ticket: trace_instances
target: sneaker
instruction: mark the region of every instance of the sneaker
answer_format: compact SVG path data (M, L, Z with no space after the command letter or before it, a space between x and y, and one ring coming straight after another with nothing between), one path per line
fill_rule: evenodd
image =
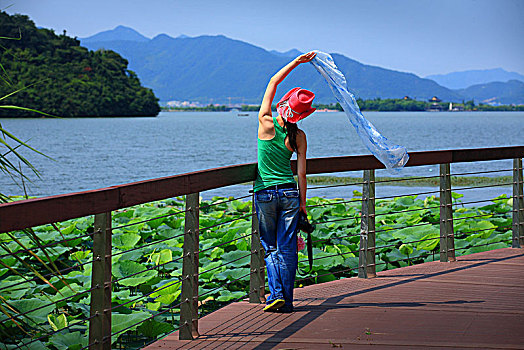
M275 300L268 304L264 307L263 311L269 312L273 312L282 307L283 305L284 307L285 301L282 299L275 299Z

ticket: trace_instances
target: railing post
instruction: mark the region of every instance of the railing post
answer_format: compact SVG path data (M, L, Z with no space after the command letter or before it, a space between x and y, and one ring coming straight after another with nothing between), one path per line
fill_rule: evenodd
M376 276L375 255L375 174L373 169L371 170L364 170L362 200L361 228L359 257L359 269L358 278L370 278Z
M512 248L519 248L524 247L524 201L523 186L524 188L523 179L523 166L521 158L515 158L513 161L513 198L512 243Z
M453 218L452 198L451 193L451 185L450 166L449 162L444 164L440 164L440 262L450 262L455 261L454 237Z
M199 192L186 195L185 232L183 250L182 286L181 295L180 318L180 323L179 340L191 340L199 337L198 328L198 289L199 249Z
M104 350L111 349L111 289L112 259L111 254L112 246L111 213L96 214L94 218L93 250L92 279L91 285L93 289L91 292L90 313L91 318L89 328L89 344L93 344L89 349Z
M252 199L252 214L253 212L252 221L251 248L251 257L250 268L251 266L249 301L251 303L266 303L265 294L265 284L264 261L264 253L261 245L259 233L259 225L258 218L256 214L255 203L255 194L253 194Z

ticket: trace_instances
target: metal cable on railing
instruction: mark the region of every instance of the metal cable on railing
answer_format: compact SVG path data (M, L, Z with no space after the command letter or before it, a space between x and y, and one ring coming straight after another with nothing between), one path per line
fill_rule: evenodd
M467 234L480 232L492 230L494 231L498 229L507 228L509 229L512 225L510 224L511 225L507 225L492 227L493 228L480 229L471 231L467 231L458 233L455 233L455 236L462 234L467 235Z
M338 253L330 255L318 257L315 257L312 259L313 261L318 260L339 256L344 257L344 255L349 254L358 254L359 252L359 250L352 250L354 251L349 251L341 253ZM298 263L304 262L308 262L308 260L304 259L306 260L299 260Z
M36 308L14 315L10 315L10 317L16 318L27 315L28 314L33 312L56 304L78 296L81 295L91 292L93 290L100 288L99 286L96 286L84 291L64 298L45 305L40 306ZM0 324L4 322L5 321L10 321L10 319L5 319L1 321L0 320Z
M412 209L403 210L399 211L388 212L376 214L375 213L375 217L385 215L397 214L402 213L410 212L427 210L432 209L437 209L441 207L439 206L434 206L432 207L428 207Z
M318 242L320 242L334 239L338 239L350 237L360 237L360 233L355 233L357 234L351 234L340 236L331 236L328 238L326 238L315 240L312 241L312 244Z
M491 173L504 172L513 171L513 169L503 169L501 170L483 171L474 172L458 173L454 174L456 173L449 174L452 176L456 176L471 175L484 174Z
M208 204L209 205L199 206L199 208L200 210L210 208L208 207L216 206L222 204L224 204L238 200L244 199L252 197L252 194L251 194L243 196L232 198L231 199L223 200L216 202Z
M110 283L113 284L120 281L137 275L142 274L148 271L153 270L160 267L177 261L184 258L181 256L177 258L167 262L159 264L156 265L146 269L129 275L116 279L112 279Z
M510 182L510 183L495 184L489 185L482 185L466 187L453 188L453 191L466 190L474 189L487 188L493 187L510 186L514 184Z
M167 309L157 313L156 314L149 317L131 325L123 329L113 333L108 337L104 337L104 341L108 339L108 338L124 332L142 323L151 319L153 319L171 310L178 307L187 301L183 301L173 306L168 307Z
M403 194L400 196L394 196L376 197L372 199L378 200L395 198L402 197L415 196L429 194L435 193L439 193L441 191L437 190L433 190L435 191L428 191L415 193Z
M483 244L475 245L467 247L457 248L453 249L456 251L461 250L465 250L473 248L486 246L498 243L505 242L509 242L513 241L510 239L506 239L508 240L503 240L495 242L491 242Z
M346 272L354 270L358 270L359 266L351 268L335 271L326 273L318 275L308 276L310 277L301 278L294 281L297 282L298 282L326 276L331 275L335 275L344 272Z
M78 263L72 266L65 269L63 269L57 272L58 273L54 272L44 275L41 276L45 278L46 278L57 275L62 275L63 272L66 272L74 269L78 267L93 263L93 260L82 263ZM28 283L42 280L42 278L38 276L31 278L22 282L17 282L17 286ZM2 287L1 286L0 291L13 287L13 285L7 285L9 286Z
M322 203L313 205L309 205L305 206L308 208L312 208L324 206L330 206L340 204L347 204L355 202L360 202L363 200L361 199L352 199L350 200L342 201L331 203Z
M147 342L143 345L143 349L144 348L154 343L160 339L160 338L164 336L165 335L161 335ZM181 326L177 326L179 327L176 327L170 332L174 332L180 329Z
M118 253L113 253L112 256L115 256L119 255L133 251L142 249L145 247L146 247L161 243L171 240L179 238L185 235L185 233L181 233L181 234L171 237L159 240L158 240L144 244L138 247L135 247L124 251L116 252Z
M487 219L493 216L493 214L480 214L482 215L467 216L457 217L453 217L453 220L454 222L464 220L479 218L485 218Z
M357 185L361 185L364 183L362 182L356 182L352 183L337 184L329 185L311 186L309 187L308 185L308 190L324 189L327 188L344 187Z
M70 238L65 240L57 241L41 246L33 247L25 249L19 250L18 251L2 255L0 255L0 259L1 259L12 256L14 254L26 253L35 249L38 249L43 250L50 247L67 242L75 240L84 238L90 236L91 236L95 233L88 233L83 235L74 237L75 238Z
M416 243L433 240L437 240L440 238L426 238L428 239L423 239L411 241L406 242L402 241L401 242L403 244L409 244ZM389 245L376 246L374 249L377 250L383 248L396 247L400 242L396 242L398 243L389 244Z
M376 183L374 184L383 183L394 182L405 181L422 180L426 179L439 178L439 175L435 175L431 176L413 177L404 178L394 179L381 180L371 181L371 183Z
M181 279L171 283L167 283L159 288L156 289L140 296L134 299L128 301L124 303L113 307L112 305L110 309L103 310L106 311L112 311L126 305L134 302L140 299L147 297L152 294L156 293L160 291L168 288L182 282L183 281L188 279L190 277L182 277Z
M368 266L375 266L386 265L398 262L405 261L409 261L424 258L429 257L430 255L434 256L435 253L433 252L428 252L427 254L423 254L411 257L408 257L403 259L399 259L391 261L386 261L381 263L375 264L368 264Z
M338 219L334 219L322 221L314 222L314 224L319 224L317 225L323 224L337 222L350 220L354 220L361 217L357 216L354 216L356 217L347 217Z
M221 243L217 245L214 245L205 249L197 251L200 253L205 252L212 249L225 245L246 237L251 236L251 233L247 233L247 234L242 235L228 241Z
M187 208L186 210L182 210L177 212L155 217L140 221L122 225L111 228L113 229L111 230L115 230L127 227L138 225L144 223L150 222L156 220L173 216L183 213L185 213L189 210Z
M122 304L120 304L114 307L112 307L108 310L103 310L106 311L111 311L138 300L147 297L152 294L156 293L162 290L172 286L183 281L187 279L189 277L182 277L181 279L175 282L169 283L158 288L154 290L136 298L128 301ZM223 267L227 265L252 255L252 253L250 253L246 255L228 262L225 264L220 265L214 268L212 268L208 270L199 272L199 274L203 274L218 268ZM122 279L128 278L129 277L133 275L131 275L123 278ZM146 271L145 269L144 271L138 273L142 273Z
M91 348L93 346L98 344L98 341L96 341L94 342L89 344L79 349L82 350L83 350Z
M472 204L476 204L486 202L491 202L495 200L493 199L487 199L483 200L480 200L464 202L456 203L454 204L461 205ZM510 198L506 198L506 200L508 199ZM501 199L499 200L503 200L505 199Z
M77 322L69 324L69 325L51 332L39 337L39 338L34 339L27 343L20 344L19 343L15 349L22 349L23 347L27 347L28 345L33 343L37 341L43 340L50 336L63 331L64 330L72 328L73 326L77 326L84 322L91 320L93 318L99 316L95 314L89 317L83 319Z
M242 256L233 260L226 262L228 263L222 264L220 265L204 271L200 271L199 274L202 274L207 273L214 270L228 265L232 263L246 258L253 255L253 253L249 253L249 254Z
M199 228L199 231L202 231L209 230L209 229L217 227L230 223L247 218L256 215L253 213L252 213L236 218L234 218L230 220L221 222L207 227L201 228Z
M430 225L434 225L437 223L429 222L423 222L425 223L409 225L405 226L397 227L389 227L385 229L381 230L371 230L368 232L373 233L387 232L390 231L399 230L407 228L425 226Z
M224 287L225 286L237 281L238 281L254 273L255 272L251 271L250 272L242 276L235 279L229 281L216 288L199 295L199 297L202 297L206 295L216 291Z

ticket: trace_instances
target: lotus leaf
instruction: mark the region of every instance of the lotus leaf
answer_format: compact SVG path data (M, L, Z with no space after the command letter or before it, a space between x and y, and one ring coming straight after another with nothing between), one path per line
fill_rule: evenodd
M335 275L331 274L320 273L319 271L319 277L317 277L316 282L319 283L323 283L336 280L337 279Z
M122 260L124 261L118 261L113 267L112 271L113 275L117 278L123 278L127 276L134 275L132 276L118 281L119 284L126 286L136 286L145 283L154 277L159 273L154 270L145 271L147 268L143 265L137 262ZM138 273L143 271L143 273Z
M61 314L57 316L53 314L49 314L47 317L49 323L54 331L57 331L68 326L67 318L66 318L65 314Z
M414 204L414 198L416 198L416 196L405 196L403 197L395 198L395 203L397 207L409 207Z
M425 250L430 251L434 250L439 243L440 235L441 234L437 232L433 232L428 234L421 238L421 242L418 242L417 246L417 250Z
M36 298L32 298L28 299L13 300L8 303L17 310L22 313L29 312L25 316L21 317L29 323L34 323L38 324L43 323L47 323L47 315L51 313L55 309L55 305L50 303L49 301L44 301L40 299Z
M411 244L402 244L399 248L399 250L402 254L407 256L409 257L413 252L413 246L412 248Z
M246 292L240 291L231 292L228 290L222 290L221 289L220 294L216 299L218 301L226 302L232 300L238 299L244 297L246 294Z
M236 280L238 279L242 281L249 280L249 269L247 268L238 268L234 269L228 269L215 275L218 279L222 281L225 280Z
M151 298L155 298L155 302L160 302L164 304L168 305L172 303L177 299L181 292L181 282L168 282L158 287L155 292L151 294Z
M91 250L85 250L81 251L77 251L70 254L69 259L75 261L89 259L87 258L91 256Z
M47 350L49 349L43 342L39 341L34 341L31 339L28 338L21 340L18 345L14 345L10 346L5 344L0 343L1 344L5 346L5 349L17 349L22 348L20 349L41 350ZM27 346L23 346L24 344L28 344Z
M251 257L250 258L250 253L246 253L245 251L241 251L235 250L237 251L233 251L226 253L223 254L222 257L223 262L229 267L240 267L244 266L249 265Z
M125 329L136 330L141 324L145 320L151 317L151 314L147 312L139 312L135 311L130 314L126 314L114 313L112 314L111 333L117 333ZM116 341L119 335L112 337L112 344Z
M484 245L482 246L472 247L468 249L464 252L464 255L470 254L487 251L495 249L507 248L509 244L503 243L494 243L496 244L488 245L490 246Z
M155 321L156 320L152 319L146 321L140 325L137 330L139 333L144 335L150 338L158 338L160 335L170 333L175 329L174 326L168 323Z
M157 253L153 253L151 257L152 262L156 265L164 264L173 260L173 255L171 250L169 249L164 249Z
M162 303L160 302L157 302L153 303L146 303L146 305L145 305L148 310L154 311L158 311L162 305Z
M124 233L122 234L117 234L113 235L112 239L112 243L114 247L124 250L134 248L136 244L140 241L141 237L139 234L133 233Z

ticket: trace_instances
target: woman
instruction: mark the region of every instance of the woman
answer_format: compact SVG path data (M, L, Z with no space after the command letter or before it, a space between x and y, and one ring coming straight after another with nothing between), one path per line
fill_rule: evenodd
M254 188L255 194L255 203L259 224L261 242L265 252L265 260L270 292L264 311L293 312L293 291L297 262L297 227L299 211L306 213L306 155L307 143L305 133L297 127L296 122L313 113L315 109L310 107L314 97L312 92L299 88L295 88L286 93L277 105L278 116L273 118L271 108L277 87L292 70L300 64L311 61L316 54L312 52L299 56L288 64L272 77L266 89L259 113L258 144L258 173ZM290 166L290 159L294 151L297 153L298 190Z

